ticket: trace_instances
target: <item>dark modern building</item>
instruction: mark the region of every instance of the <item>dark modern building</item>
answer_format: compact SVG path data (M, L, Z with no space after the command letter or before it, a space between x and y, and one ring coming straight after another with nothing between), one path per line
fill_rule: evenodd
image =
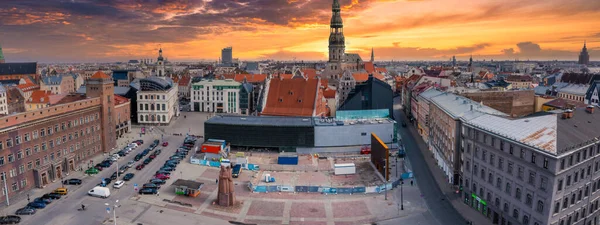
M350 92L347 99L338 108L338 110L362 110L385 109L389 109L389 115L393 115L393 93L392 89L390 85L378 79L374 79L372 75L369 75L368 79L366 82L356 85L354 89Z
M253 113L254 108L252 107L254 103L253 85L244 81L241 86L240 88L239 107L240 113L246 115L251 114L252 111Z

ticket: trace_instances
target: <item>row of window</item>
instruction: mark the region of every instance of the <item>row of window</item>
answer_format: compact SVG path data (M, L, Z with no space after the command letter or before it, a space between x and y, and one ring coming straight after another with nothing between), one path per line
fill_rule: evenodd
M23 150L19 150L16 155L12 154L12 153L7 155L6 158L7 161L5 161L5 156L0 156L0 166L2 166L6 163L12 163L18 160L24 159L28 157L38 153L41 151L45 151L49 149L53 149L56 146L60 146L60 142L57 142L57 145L55 145L53 140L49 140L47 145L47 143L42 141L41 145L36 145L31 148L26 148L23 155ZM78 150L81 144L82 147L89 144L93 143L100 140L100 135L86 139L81 142L77 142L69 147L70 151ZM54 160L54 154L52 153L50 154L51 160ZM60 151L58 151L57 156L60 157ZM64 154L66 154L67 149L64 149Z
M13 138L9 138L5 140L0 140L0 149L4 149L5 145L9 148L14 146L40 138L44 137L47 135L49 136L55 133L61 132L74 127L92 122L100 117L98 113L94 115L90 115L85 117L81 117L78 121L77 119L72 121L64 122L60 124L55 124L53 129L51 125L47 129L43 128L38 131L37 130L23 134L23 136L19 135L15 136L13 143ZM66 136L63 136L63 142L67 141L66 140ZM69 134L69 140L72 140L71 134ZM97 129L99 129L99 125L97 125ZM57 143L61 141L57 139ZM83 136L83 129L81 132ZM74 133L77 134L77 132Z
M569 215L562 218L560 220L559 224L562 225L569 225L574 224L578 221L585 218L586 216L586 206L583 207L573 212ZM598 200L595 201L590 203L588 207L589 209L589 214L592 214L598 210ZM553 213L557 213L560 209L560 202L556 202L555 205L555 212ZM596 218L593 219L596 221ZM589 222L591 223L591 219ZM595 221L594 224L596 224Z
M566 176L566 179L559 179L557 183L557 192L562 191L564 186L565 189L581 180L583 181L587 176L591 176L592 171L592 167L590 164L587 168L583 168L573 173ZM594 170L594 174L600 170L600 164L599 162L595 162Z
M142 122L156 122L154 121L161 122L168 122L166 115L146 115L139 115L139 121Z
M535 152L531 151L527 160L526 158L528 154L526 150L521 148L519 152L515 153L515 149L513 145L502 140L498 139L498 140L493 136L476 130L472 128L467 128L468 132L468 136L472 139L485 144L499 150L503 151L507 150L510 155L514 155L518 154L519 158L526 161L528 160L533 164L538 165L538 157ZM541 165L544 169L548 169L549 166L549 162L548 158L544 157ZM481 153L481 158L483 161L487 161L487 153L484 149ZM475 157L479 157L479 147L475 145ZM471 148L471 144L469 142L467 145L467 153L470 153ZM494 159L493 153L490 153L492 163L493 164ZM464 128L463 130L463 136L464 134ZM506 147L508 144L508 149Z
M521 214L519 209L515 205L513 208L512 214L511 216L517 220L519 220ZM530 222L530 215L523 213L522 218L522 224L524 225L528 225ZM507 215L511 215L509 213L510 207L510 203L506 200L503 205L502 209ZM542 213L544 209L544 202L540 200L540 201L537 202L536 211ZM500 199L497 197L494 202L495 206L499 209L500 209ZM535 221L534 225L539 225L539 223Z
M159 104L158 103L154 104L144 104L140 103L138 111L139 110L161 110L161 105L162 105L162 111L166 111L166 104Z
M27 179L25 178L19 181L20 185L20 188L17 182L12 183L11 186L10 190L13 190L11 191L16 192L20 190L21 189L25 189L27 185ZM0 196L5 196L7 193L7 191L3 186L2 191L0 194Z
M547 189L548 178L540 175L540 181L538 186L537 182L537 176L536 172L530 170L528 174L527 183L531 186L535 188L537 186L541 190L546 191ZM490 168L489 171L486 175L486 169L488 168L483 167L479 168L477 163L473 163L473 172L475 176L479 176L483 180L489 182L487 183L493 184L494 180L494 174ZM517 166L517 171L516 176L518 180L525 181L525 169L521 166ZM514 164L510 160L507 164L507 168L505 172L509 175L513 176L513 170ZM499 156L498 163L498 168L500 171L504 171L504 166L503 158ZM466 171L471 171L470 160L467 159L465 165ZM502 178L498 174L496 185L500 187ZM494 166L494 163L489 163L493 166Z
M579 163L586 160L587 158L591 158L596 154L600 154L600 145L597 145L595 153L594 150L594 146L590 146L589 148L583 149L571 154L567 157L562 158L560 161L560 170L563 170Z
M162 98L162 100L166 100L166 95L162 94L164 95L148 94L141 94L140 97L140 99L148 99L152 100L156 99L158 100Z

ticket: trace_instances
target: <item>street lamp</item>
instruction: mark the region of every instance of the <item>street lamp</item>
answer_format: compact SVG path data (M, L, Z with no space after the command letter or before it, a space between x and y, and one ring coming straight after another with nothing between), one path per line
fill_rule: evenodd
M400 178L400 182L401 198L401 210L404 210L403 203L403 178Z
M113 206L112 211L113 209L113 217L114 225L117 225L116 218L116 208L120 207L118 206L121 206L116 204L120 201L118 200L116 200L114 205ZM109 208L107 208L107 212L110 208L110 204L109 203L105 203L106 206L109 206Z

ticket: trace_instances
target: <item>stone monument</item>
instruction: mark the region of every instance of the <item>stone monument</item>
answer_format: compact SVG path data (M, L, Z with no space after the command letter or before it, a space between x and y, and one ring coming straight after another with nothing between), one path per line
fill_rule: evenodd
M229 207L230 206L234 206L235 202L234 185L232 177L232 168L230 167L221 166L221 169L219 175L218 187L218 191L217 204L221 206Z

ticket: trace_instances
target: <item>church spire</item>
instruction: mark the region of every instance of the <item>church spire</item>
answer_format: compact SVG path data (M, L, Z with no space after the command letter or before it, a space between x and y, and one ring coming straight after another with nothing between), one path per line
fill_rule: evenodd
M5 61L1 45L0 46L0 63L5 63Z
M373 47L371 53L371 57L370 61L373 62L374 62L374 50Z

